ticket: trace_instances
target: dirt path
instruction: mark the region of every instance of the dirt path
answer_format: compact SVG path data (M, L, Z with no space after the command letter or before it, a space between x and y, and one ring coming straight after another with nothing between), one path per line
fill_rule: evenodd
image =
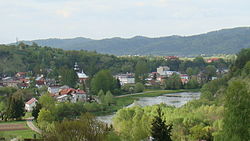
M42 131L34 125L32 121L33 121L33 118L28 118L27 120L26 118L27 124L27 126L32 130L40 134L42 134Z

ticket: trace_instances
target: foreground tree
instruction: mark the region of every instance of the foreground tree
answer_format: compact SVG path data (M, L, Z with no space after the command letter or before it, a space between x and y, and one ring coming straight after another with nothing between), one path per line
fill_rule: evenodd
M154 119L152 123L151 134L152 138L153 136L153 141L172 141L171 139L171 135L172 125L166 125L165 120L161 118L163 118L163 114L160 107L159 109L158 107L157 111L157 115L158 114Z
M88 113L87 113L83 115L82 115L79 120L72 120L74 121L67 120L60 122L55 123L54 129L47 132L44 135L46 141L101 141L105 140L108 131L105 125L99 121L93 116Z
M249 131L250 123L250 108L249 110L250 104L250 93L248 88L249 84L241 80L235 80L230 83L226 93L225 104L224 125L224 133L223 140L226 141L249 141L250 137L250 129Z

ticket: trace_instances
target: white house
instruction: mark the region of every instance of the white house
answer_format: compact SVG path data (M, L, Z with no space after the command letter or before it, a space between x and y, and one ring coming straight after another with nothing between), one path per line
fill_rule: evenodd
M175 73L176 74L180 75L180 73L176 71L166 71L166 76L169 77Z
M48 87L48 92L52 94L56 94L60 92L60 91L64 89L68 89L70 87L66 85L63 86L52 86Z
M65 102L68 101L74 103L76 103L78 101L85 101L87 100L87 96L85 91L79 89L67 88L69 89L64 89L60 91L58 95L56 97L57 101L61 102Z
M119 80L121 85L130 84L134 84L135 83L135 79L134 74L130 73L125 73L127 74L120 74L115 76L117 80L118 78Z
M167 66L159 66L157 69L157 73L164 76L167 75L167 71L169 71L171 69Z
M37 98L33 98L31 99L27 102L25 104L25 110L29 112L31 112L36 105L37 100L35 99Z

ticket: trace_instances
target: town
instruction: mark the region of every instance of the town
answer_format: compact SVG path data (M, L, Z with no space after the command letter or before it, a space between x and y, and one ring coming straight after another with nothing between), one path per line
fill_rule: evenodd
M47 93L57 101L60 102L71 102L75 103L79 101L85 102L98 101L98 98L92 97L89 92L89 88L85 87L84 89L77 88L73 88L67 85L60 85L60 80L56 80L55 78L46 78L43 73L35 77L29 75L29 72L17 72L14 77L8 76L2 77L0 83L0 87L11 87L21 89L31 88L34 87L38 89L47 89ZM194 89L199 88L201 83L204 83L204 79L213 80L217 79L217 76L221 76L227 73L228 69L221 70L213 68L211 68L215 70L211 70L209 78L206 78L205 71L201 72L197 74L193 74L187 70L187 74L183 74L177 71L171 71L168 66L159 66L155 72L147 73L145 79L145 86L150 88L152 87L156 88L160 88L164 87L164 83L168 80L175 75L177 75L179 79L175 80L181 82L177 88L173 88L171 89L189 88ZM127 72L128 73L114 75L113 77L119 81L120 85L126 87L126 85L131 87L127 89L127 93L128 92L134 89L135 79L135 73ZM73 67L72 65L72 70L74 70L77 76L77 81L78 85L86 85L86 81L89 81L89 76L86 75L82 69L81 70L79 66L76 61ZM37 101L36 97L32 97L29 101L26 102L25 106L25 110L30 112L35 105ZM211 63L220 59L216 58L212 58L207 60L206 59L207 63ZM178 57L174 56L167 56L166 59L178 59ZM42 96L36 91L37 96ZM137 92L144 91L142 90Z

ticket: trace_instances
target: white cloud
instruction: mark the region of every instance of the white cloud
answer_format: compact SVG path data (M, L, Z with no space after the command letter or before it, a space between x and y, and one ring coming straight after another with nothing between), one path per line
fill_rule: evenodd
M0 0L0 15L1 19L0 26L0 32L5 34L0 34L0 43L13 42L17 36L21 39L30 39L54 37L70 37L83 36L93 38L101 38L118 36L125 37L130 37L135 35L154 36L164 36L176 34L185 35L206 32L210 30L219 29L225 27L232 27L250 24L249 11L250 0L240 0L236 1L230 0L218 0L214 1L208 0L127 0L21 0Z

